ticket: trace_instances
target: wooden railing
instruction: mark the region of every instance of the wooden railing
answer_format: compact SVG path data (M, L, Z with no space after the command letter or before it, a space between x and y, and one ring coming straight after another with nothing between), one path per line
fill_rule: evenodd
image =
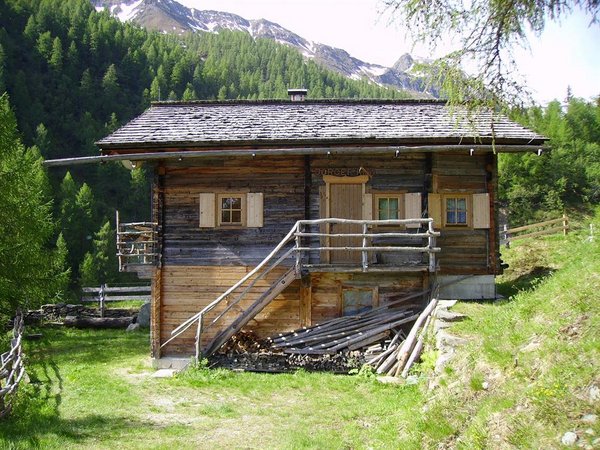
M315 252L346 252L359 254L362 271L367 272L375 254L390 253L420 255L427 255L427 267L430 272L436 272L436 261L435 254L441 250L436 245L436 239L441 233L434 231L432 219L360 220L328 218L327 219L301 220L296 223L297 230L294 234L296 241L296 266L299 273L308 255ZM359 229L359 232L333 232L327 227L332 225L345 225ZM354 245L335 245L335 239L355 239L358 243ZM414 227L415 231L396 231L400 227ZM385 242L380 245L376 244L378 240ZM422 227L426 227L425 231L418 231ZM311 231L317 226L317 231Z
M135 266L143 266L154 265L159 255L158 249L157 232L157 224L152 222L119 223L119 213L117 210L116 215L117 236L116 240L118 263L120 272L135 271ZM134 269L130 268L134 265Z
M19 384L25 372L22 349L22 339L24 327L23 315L19 313L15 316L13 328L13 336L10 350L0 355L0 418L5 417L12 410L13 399Z
M510 242L521 239L531 237L535 237L544 235L560 233L567 234L569 227L569 223L567 215L564 215L560 218L554 219L528 225L508 229L506 224L500 234L500 241L501 245L509 246Z
M433 273L436 269L435 254L441 250L436 245L436 238L440 234L433 229L433 219L379 220L332 219L299 220L269 255L265 258L250 272L199 312L189 318L171 332L171 337L161 345L161 349L181 335L195 323L197 324L195 339L196 359L200 358L203 353L201 346L202 334L219 322L237 306L257 283L277 267L283 264L289 266L295 254L294 270L296 278L300 278L303 270L309 263L311 254L325 252L347 251L360 253L359 267L365 272L369 271L370 255L381 252L395 252L405 254L427 255L426 268ZM334 224L354 225L361 227L361 232L339 233L321 232L320 227ZM352 238L360 240L360 245L335 246L330 243L333 238ZM374 241L381 238L400 239L396 246L388 242L382 246L377 246ZM285 282L288 272L279 279L260 297L258 301L283 282ZM224 308L210 322L206 323L206 316L220 306ZM403 226L416 227L416 231L395 231L391 228L386 229L381 227L401 227ZM203 354L207 356L219 347L212 341ZM325 238L326 246L320 245L321 239ZM319 227L319 231L311 231L311 227ZM421 241L422 245L415 245L415 240ZM237 314L244 314L248 311L238 311ZM258 304L257 308L265 307ZM419 231L422 226L425 230ZM406 245L407 239L410 245Z

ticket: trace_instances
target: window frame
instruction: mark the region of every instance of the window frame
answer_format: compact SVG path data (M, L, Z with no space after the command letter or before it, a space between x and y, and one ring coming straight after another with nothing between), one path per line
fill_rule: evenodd
M247 193L232 192L216 193L216 210L217 227L222 228L242 228L246 226L247 206ZM241 204L240 210L241 222L223 222L222 219L223 208L222 207L222 200L226 198L240 198ZM229 211L234 211L233 209L229 209Z
M443 224L444 228L450 228L454 229L461 228L472 228L472 195L468 193L445 193L441 195L442 209L442 216ZM456 199L454 200L464 199L465 203L465 223L448 223L448 214L447 201L450 199Z
M373 216L374 220L386 220L379 218L379 199L385 199L396 198L398 201L398 219L396 220L401 220L405 218L406 211L405 210L405 196L406 192L400 192L397 191L393 192L372 192L373 202ZM394 226L392 225L378 225L381 226ZM388 210L389 213L389 207Z

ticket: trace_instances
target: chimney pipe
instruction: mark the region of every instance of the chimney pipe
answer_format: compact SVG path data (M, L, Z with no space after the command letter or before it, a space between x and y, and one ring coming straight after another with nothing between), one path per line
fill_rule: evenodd
M306 89L288 89L287 91L291 101L293 102L304 101L307 95L308 90Z

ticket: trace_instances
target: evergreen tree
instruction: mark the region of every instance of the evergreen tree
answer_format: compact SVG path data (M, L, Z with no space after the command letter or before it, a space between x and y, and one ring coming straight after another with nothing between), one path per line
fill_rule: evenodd
M51 205L47 198L47 190L48 186L40 155L36 148L26 149L20 141L14 116L9 106L8 97L4 94L0 98L0 212L0 274L0 315L5 317L14 313L17 307L31 307L54 298L58 295L54 281L56 273L53 253L48 250L48 244L54 229L51 213Z

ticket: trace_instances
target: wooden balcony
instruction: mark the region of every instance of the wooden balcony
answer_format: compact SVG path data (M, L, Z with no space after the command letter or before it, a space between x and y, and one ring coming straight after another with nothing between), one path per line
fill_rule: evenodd
M119 214L117 210L116 217L117 230L116 241L118 263L120 272L136 272L140 278L149 278L152 267L156 265L159 255L157 235L157 224L152 222L144 222L122 223L119 220Z

